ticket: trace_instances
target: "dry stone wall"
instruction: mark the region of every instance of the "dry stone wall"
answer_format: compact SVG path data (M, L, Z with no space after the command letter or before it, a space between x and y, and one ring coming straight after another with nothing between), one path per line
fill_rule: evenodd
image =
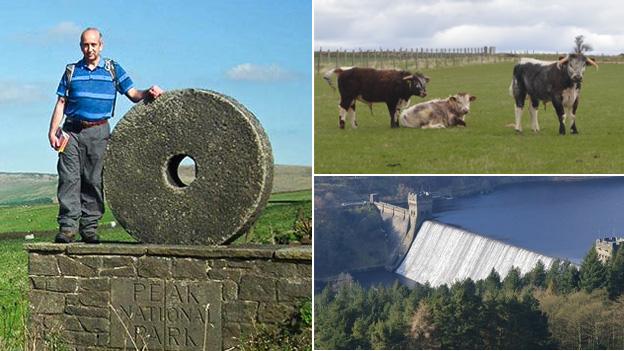
M229 246L211 246L117 245L113 244L87 245L29 244L26 248L29 253L30 307L30 331L37 336L39 348L43 348L45 341L58 340L75 350L127 350L142 349L145 344L149 350L220 350L235 347L262 324L277 324L291 317L302 300L311 297L311 268L312 252L310 247L262 246L245 247Z

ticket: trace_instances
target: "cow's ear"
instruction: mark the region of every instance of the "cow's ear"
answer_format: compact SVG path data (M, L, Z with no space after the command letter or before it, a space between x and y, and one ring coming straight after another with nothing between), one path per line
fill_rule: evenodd
M424 76L425 81L428 82L430 81L430 78L426 76Z
M567 56L559 56L558 59L558 61L560 61Z
M449 99L449 101L456 102L457 100L458 99L454 96L450 96Z
M472 101L476 100L477 97L475 96L470 96L469 99L469 101Z

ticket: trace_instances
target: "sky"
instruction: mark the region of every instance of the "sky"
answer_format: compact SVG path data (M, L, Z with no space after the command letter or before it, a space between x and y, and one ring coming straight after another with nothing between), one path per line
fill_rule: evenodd
M85 27L98 27L103 34L104 49L101 55L118 61L132 78L136 88L143 89L155 84L166 90L192 88L215 90L235 98L255 114L269 135L276 164L312 165L311 93L312 1L245 0L215 1L119 1L93 2L64 0L56 1L14 1L0 0L0 119L2 135L0 139L0 172L27 172L56 173L57 154L49 145L47 137L51 114L56 100L55 92L66 65L83 58L79 46L80 34ZM133 105L124 97L118 97L116 110L111 125L115 125Z
M551 52L570 52L576 36L581 35L595 48L592 53L617 55L624 52L624 27L621 22L624 17L624 2L613 0L555 0L396 0L390 1L368 0L314 0L314 49L355 49L444 48L470 48L493 46L500 52L520 51Z

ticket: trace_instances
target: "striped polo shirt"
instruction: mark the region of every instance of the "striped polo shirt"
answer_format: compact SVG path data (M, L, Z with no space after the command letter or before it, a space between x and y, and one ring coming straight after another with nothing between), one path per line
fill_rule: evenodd
M57 89L56 94L67 98L65 105L64 114L70 118L91 121L104 119L112 116L116 93L126 94L128 90L133 87L133 83L131 79L120 65L115 62L115 72L120 86L116 87L111 75L105 68L105 59L101 57L98 66L91 71L84 59L78 61L75 65L70 84L69 96L66 96L67 88L67 78L64 73Z

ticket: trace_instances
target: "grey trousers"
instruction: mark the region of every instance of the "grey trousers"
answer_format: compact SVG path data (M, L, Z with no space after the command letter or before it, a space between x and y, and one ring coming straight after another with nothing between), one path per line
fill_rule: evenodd
M63 130L70 134L70 139L64 151L59 154L57 169L59 178L58 189L59 213L58 217L59 229L64 232L80 233L82 237L95 235L98 223L104 212L104 201L102 177L104 152L110 135L110 127L108 123L83 129L80 124L66 121L63 126Z

